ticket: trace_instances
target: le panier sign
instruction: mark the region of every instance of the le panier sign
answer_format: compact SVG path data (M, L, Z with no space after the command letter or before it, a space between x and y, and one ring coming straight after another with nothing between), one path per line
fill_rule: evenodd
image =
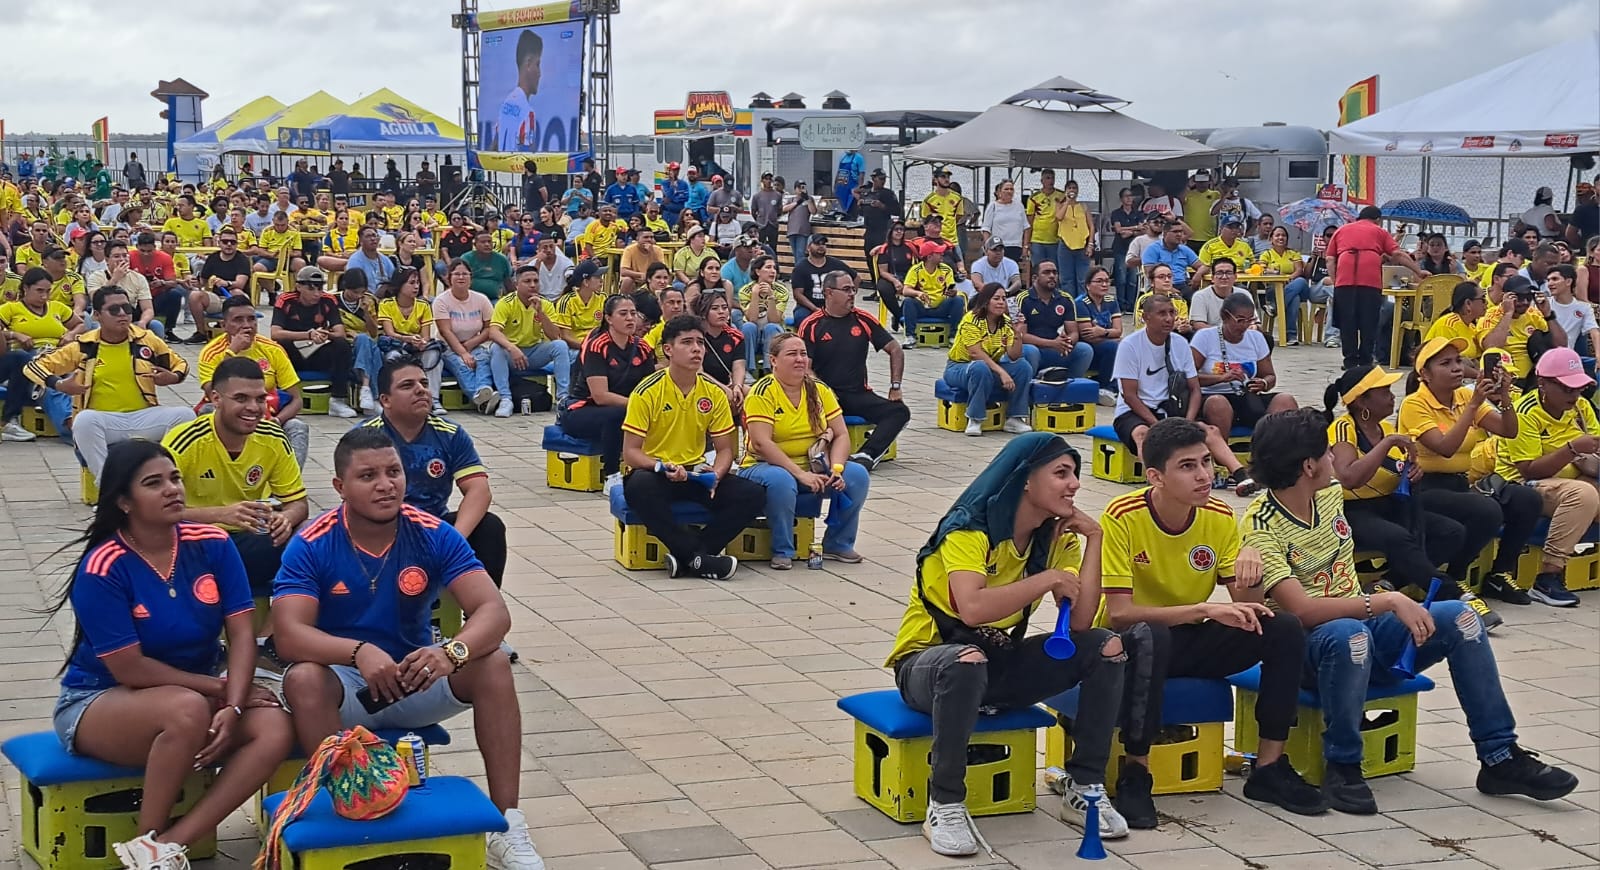
M798 126L798 137L800 146L807 150L853 150L861 148L866 143L867 127L861 115L839 115L835 116L811 116L802 118Z

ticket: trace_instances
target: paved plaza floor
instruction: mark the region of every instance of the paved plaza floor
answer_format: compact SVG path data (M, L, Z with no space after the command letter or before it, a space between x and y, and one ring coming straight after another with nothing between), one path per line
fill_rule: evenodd
M859 544L865 564L773 572L763 563L743 565L732 582L720 583L623 570L612 560L612 521L600 496L547 489L539 434L551 414L500 420L459 413L492 473L495 507L509 528L511 553L504 590L512 612L524 737L521 801L550 870L705 870L1011 867L1051 870L1072 864L1081 835L1055 819L1057 799L1045 793L1034 813L977 820L1001 858L944 859L931 853L917 825L897 825L852 795L851 723L834 705L840 695L892 686L891 673L881 667L906 602L917 550L954 498L1010 435L965 436L936 429L932 384L944 367L942 351L909 352L905 390L915 415L894 460L874 472ZM1506 623L1492 639L1522 743L1580 776L1579 791L1553 804L1481 796L1472 786L1478 765L1445 668L1430 672L1440 689L1423 696L1415 772L1371 781L1382 815L1295 817L1242 799L1240 778L1228 777L1222 793L1160 797L1161 829L1111 843L1103 868L1285 870L1415 866L1522 870L1600 865L1600 599L1588 592L1576 609L1501 606ZM64 581L73 554L59 551L86 526L74 458L54 439L0 446L0 736L47 729L72 620L36 615ZM1280 379L1302 401L1318 402L1338 363L1337 350L1286 347L1275 354ZM304 474L316 511L337 504L330 482L332 448L348 421L311 416L312 452ZM455 742L436 751L434 772L483 778L468 714L448 724ZM222 827L219 858L199 867L247 868L257 852L256 831L241 810ZM0 810L0 866L32 866L18 854L18 781L6 764ZM1095 514L1125 487L1086 477L1078 503ZM163 402L193 402L193 383L163 391ZM874 356L874 382L887 383L885 359ZM1035 618L1036 631L1049 629L1053 612ZM1068 436L1087 455L1086 436Z

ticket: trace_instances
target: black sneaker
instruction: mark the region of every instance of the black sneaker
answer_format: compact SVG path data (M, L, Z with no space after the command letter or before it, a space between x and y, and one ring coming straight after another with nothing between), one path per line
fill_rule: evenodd
M1575 606L1578 602L1578 597L1567 589L1562 575L1554 572L1545 572L1538 575L1528 595L1534 600L1551 607L1566 607Z
M1497 572L1486 576L1482 586L1482 591L1484 596L1496 599L1509 604L1520 606L1531 605L1532 599L1528 593L1516 587L1510 575L1503 572Z
M1469 592L1463 592L1458 599L1465 604L1479 616L1483 623L1486 631L1492 631L1504 624L1504 619L1492 610L1485 601Z
M1320 792L1332 808L1346 814L1373 815L1378 812L1376 801L1362 774L1360 765L1328 762L1326 767Z
M738 563L736 558L725 555L704 555L695 557L689 568L694 575L703 579L723 581L731 578L736 571Z
M1476 782L1478 791L1490 795L1522 795L1543 801L1559 799L1573 791L1578 783L1577 777L1567 771L1550 766L1538 760L1538 753L1513 745L1511 749L1511 757L1493 765L1481 765Z
M183 340L183 344L190 345L203 345L209 342L213 336L197 331L187 338Z
M1286 754L1270 765L1257 765L1244 785L1244 795L1251 800L1274 804L1290 812L1301 815L1319 815L1329 810L1329 803L1316 788L1308 784L1293 767Z
M1232 486L1237 496L1243 498L1249 498L1259 491L1260 487L1251 478L1245 468L1241 467L1233 472L1228 479L1228 483Z
M1116 794L1113 800L1114 806L1124 817L1130 829L1151 830L1158 826L1159 820L1152 796L1153 778L1146 766L1130 761L1125 761L1116 782Z

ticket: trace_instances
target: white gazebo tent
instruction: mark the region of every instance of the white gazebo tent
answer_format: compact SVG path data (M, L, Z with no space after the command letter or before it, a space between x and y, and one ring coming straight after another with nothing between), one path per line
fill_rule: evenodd
M1329 153L1352 156L1426 156L1537 157L1566 156L1600 151L1600 34L1599 30L1554 46L1329 131Z

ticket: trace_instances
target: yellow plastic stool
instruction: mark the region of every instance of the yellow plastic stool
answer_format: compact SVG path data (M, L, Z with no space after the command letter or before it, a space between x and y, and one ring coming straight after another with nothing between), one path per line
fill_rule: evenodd
M1223 723L1199 723L1187 725L1166 726L1150 748L1149 769L1153 779L1152 794L1181 794L1219 791L1223 786L1224 764ZM1046 736L1046 766L1063 767L1073 751L1073 739L1058 725L1048 730ZM1118 728L1113 735L1112 760L1106 772L1107 793L1113 795L1127 753L1121 741L1121 732Z
M597 492L602 491L601 457L597 455L583 455L554 451L546 451L546 483L551 488L583 492Z
M618 519L615 524L614 537L614 558L620 565L630 570L662 569L666 567L666 550L663 544L642 525L625 525Z
M1434 683L1426 677L1418 676L1397 686L1370 687L1360 727L1363 743L1362 773L1367 779L1412 771L1415 765L1418 692L1432 690ZM1291 730L1285 748L1296 769L1312 785L1321 785L1325 769L1322 736L1326 726L1314 693L1302 689L1297 714L1297 723ZM1257 752L1260 738L1255 713L1259 697L1257 692L1239 685L1237 675L1229 679L1236 685L1235 747L1240 753L1253 754ZM1258 668L1246 674L1259 674Z
M846 424L850 436L852 453L860 451L874 428L873 424L856 424L852 425ZM879 461L887 461L896 459L898 454L897 439L890 445Z
M942 323L922 323L917 326L915 337L915 346L919 348L945 348L949 346L950 340L950 330L948 324Z
M96 505L98 501L98 487L91 472L86 468L80 468L80 489L82 502L86 505Z
M1600 548L1581 555L1569 557L1564 574L1566 589L1575 592L1600 588ZM1517 562L1516 585L1526 591L1542 568L1542 546L1528 545Z
M326 381L301 381L302 405L302 415L327 415L329 411L329 403L331 396L331 383Z
M964 402L956 402L938 398L938 427L947 431L964 432L967 422L967 414L968 404ZM997 431L1002 428L1004 421L1004 408L998 404L992 404L988 407L986 416L982 422L982 431Z
M1034 405L1032 411L1032 425L1035 430L1064 434L1084 433L1095 424L1095 406L1076 403L1048 404Z
M757 520L738 535L726 548L726 553L740 560L770 560L772 556L772 535L765 518ZM797 517L794 524L794 539L797 553L802 558L808 553L815 540L815 518Z
M446 380L441 383L439 402L447 411L458 411L475 410L470 399L462 390L457 382Z
M25 406L22 413L20 422L23 427L37 436L42 437L59 437L59 433L49 418L41 409L31 406Z
M452 637L460 632L464 620L463 611L450 592L446 590L441 593L433 608L431 619L431 624L446 638Z
M1123 484L1137 484L1145 482L1144 469L1141 461L1123 445L1121 441L1113 436L1109 438L1096 435L1092 437L1092 473L1095 478Z

